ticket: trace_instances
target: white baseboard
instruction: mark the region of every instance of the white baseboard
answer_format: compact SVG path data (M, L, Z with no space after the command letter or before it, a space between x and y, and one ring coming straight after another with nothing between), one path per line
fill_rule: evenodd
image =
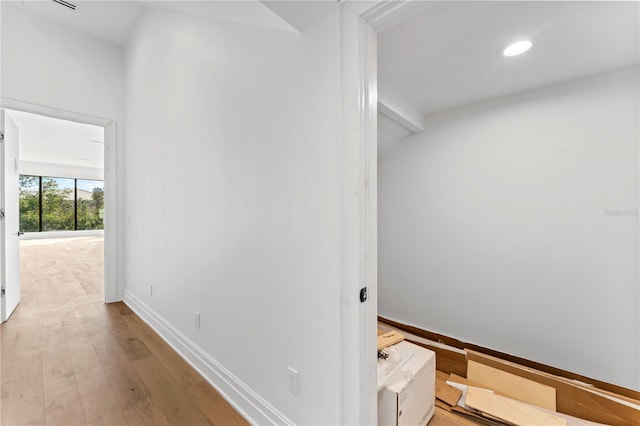
M156 332L181 356L209 382L246 420L255 425L291 425L295 424L232 374L219 363L137 297L125 289L123 302Z

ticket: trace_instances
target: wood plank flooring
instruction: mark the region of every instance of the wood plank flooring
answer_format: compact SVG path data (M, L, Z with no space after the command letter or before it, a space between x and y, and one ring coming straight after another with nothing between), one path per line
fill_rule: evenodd
M20 304L10 319L0 327L0 424L7 425L246 425L246 421L192 368L123 303L103 304L103 238L92 237L60 240L23 241L21 249L21 276L22 298Z

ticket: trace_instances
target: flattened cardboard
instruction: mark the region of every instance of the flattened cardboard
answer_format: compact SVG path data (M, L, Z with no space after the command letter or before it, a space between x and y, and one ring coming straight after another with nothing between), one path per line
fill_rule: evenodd
M501 396L486 390L472 387L468 387L466 397L465 404L470 407L500 419L519 426L567 426L566 420L510 398Z
M550 386L556 388L556 401L557 411L572 416L595 422L619 426L638 426L640 422L640 410L635 409L588 390L581 386L568 382L563 378L547 373L477 352L467 349L468 359Z
M497 393L501 395L544 408L549 410L556 411L556 392L555 388L506 372L496 368L485 365L469 359L467 367L467 378L472 381L485 385Z

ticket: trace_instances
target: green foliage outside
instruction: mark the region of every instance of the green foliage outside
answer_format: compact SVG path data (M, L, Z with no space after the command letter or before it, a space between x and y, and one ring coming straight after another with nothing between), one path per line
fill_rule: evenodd
M61 189L55 179L50 177L42 177L42 207L43 215L42 219L43 223L42 228L43 231L67 230L74 230L74 197L72 189Z
M42 177L42 231L67 230L74 230L74 190L66 188L61 188L56 180L51 177ZM40 228L39 223L39 182L37 176L21 175L19 179L19 193L20 227L23 232L38 232ZM104 229L102 214L104 207L104 192L102 188L94 188L91 195L91 199L78 199L77 204L77 230Z
M35 232L39 231L39 184L38 177L34 176L20 175L19 180L19 199L20 229L24 232Z
M104 190L101 188L94 188L92 192L92 199L90 200L79 199L77 207L77 230L104 229L104 224L102 216L104 205Z

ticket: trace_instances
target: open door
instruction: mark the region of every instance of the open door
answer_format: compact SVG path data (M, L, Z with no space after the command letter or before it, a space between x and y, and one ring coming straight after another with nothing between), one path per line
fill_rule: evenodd
M19 135L17 127L5 110L0 110L0 155L2 167L0 174L0 232L1 236L0 249L0 257L1 269L0 273L1 293L1 314L0 318L2 322L6 321L14 311L20 300L19 263L19 235L21 234L19 226L19 202L18 145Z

